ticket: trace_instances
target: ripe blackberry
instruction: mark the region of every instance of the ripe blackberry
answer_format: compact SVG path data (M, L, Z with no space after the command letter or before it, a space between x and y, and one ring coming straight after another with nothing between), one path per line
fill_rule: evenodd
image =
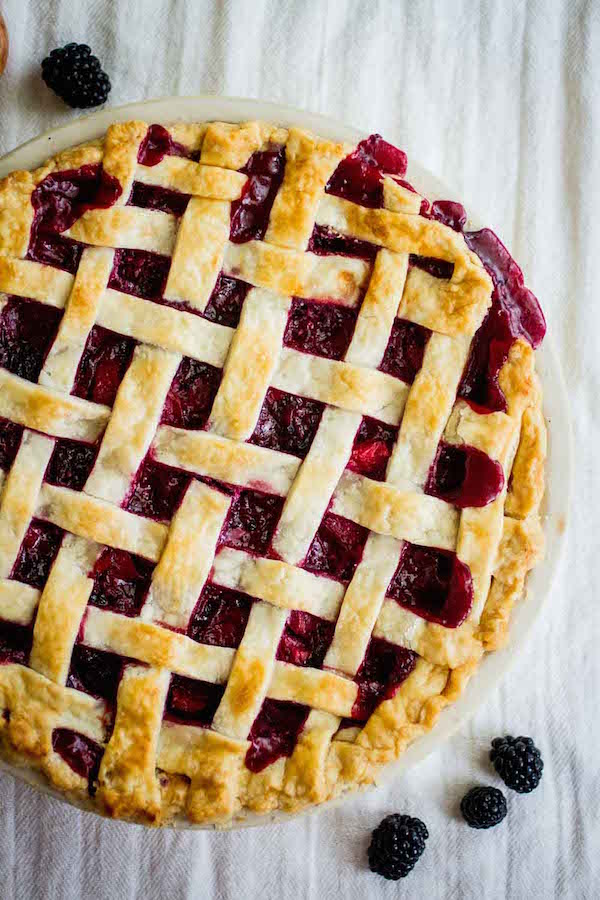
M111 89L111 84L107 75L101 68L99 60L91 54L90 47L84 44L70 43L64 47L55 49L42 61L42 77L45 83L70 106L76 108L89 108L97 106L105 102Z
M390 880L397 880L407 875L413 868L425 849L425 842L429 835L427 828L421 820L405 815L393 814L384 818L373 832L372 838L368 851L368 860L371 871L375 872Z
M482 787L473 787L463 798L460 807L464 818L470 827L480 829L487 829L500 823L507 814L507 806L505 798L501 791L493 787Z
M490 758L497 772L508 787L520 793L529 793L537 787L541 779L544 764L539 751L531 738L522 736L514 737L508 735L502 738L498 737L493 740Z

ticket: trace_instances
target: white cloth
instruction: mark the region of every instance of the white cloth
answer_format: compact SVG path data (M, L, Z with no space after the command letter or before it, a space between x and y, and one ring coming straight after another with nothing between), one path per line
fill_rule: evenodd
M0 896L6 900L105 898L261 898L269 900L405 896L436 898L597 898L600 894L600 780L599 775L600 717L595 708L600 674L598 512L600 420L595 410L600 381L598 274L600 167L600 5L596 2L457 0L451 2L274 0L243 2L184 0L5 0L2 7L12 41L7 73L0 79L0 153L73 116L41 83L38 65L49 50L70 40L89 42L111 75L113 105L156 96L207 92L270 99L331 114L363 129L379 131L449 182L506 241L542 302L561 355L571 398L578 459L567 569L527 650L484 709L438 752L395 784L288 824L225 834L155 832L102 820L48 799L0 772ZM533 735L547 762L541 787L525 798L509 792L509 817L493 832L470 831L456 813L461 795L473 783L496 783L484 758L491 737L507 732ZM392 810L422 817L431 831L426 853L407 881L395 886L368 872L364 859L371 829Z

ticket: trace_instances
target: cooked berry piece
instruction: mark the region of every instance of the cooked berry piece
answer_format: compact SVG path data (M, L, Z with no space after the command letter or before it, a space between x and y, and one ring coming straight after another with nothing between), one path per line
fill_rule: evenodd
M371 418L364 417L354 442L351 457L348 463L348 468L375 480L384 480L388 461L398 434L398 428L383 423Z
M415 545L406 542L403 548L399 565L388 589L388 595L397 600L400 605L410 609L416 614L450 628L458 627L465 621L471 608L473 600L473 582L470 570L453 552Z
M310 448L322 416L323 403L294 395L269 387L253 436L249 441L254 444L304 457Z
M278 147L268 151L259 151L253 154L246 165L241 171L249 176L240 198L231 204L230 240L235 243L241 243L251 240L262 240L267 229L271 209L283 178L285 163L285 147Z
M513 339L521 338L528 341L535 350L545 336L546 322L537 299L529 289L524 286L523 272L497 236L489 229L483 229L477 232L467 232L464 237L468 247L476 253L491 277L494 285L492 297L492 310L496 304L502 309L506 325Z
M49 348L55 337L61 318L61 312L53 307L35 301L10 297L3 305L0 315L0 366L17 375L30 381L37 381Z
M130 512L160 520L170 520L173 516L191 479L189 473L164 466L147 457L136 476L134 484L126 503L126 507Z
M30 241L26 258L47 265L54 266L75 274L79 265L84 245L65 237L63 233L85 212L90 209L110 207L123 192L118 180L105 172L99 164L83 166L75 170L68 170L50 174L36 187L31 196L34 218L30 233Z
M514 340L506 313L499 304L494 302L494 294L492 305L472 341L467 361L458 390L458 396L466 400L478 411L486 413L493 411L506 411L506 399L500 387L498 379L499 373L507 358Z
M8 663L16 663L27 666L31 650L33 635L33 631L31 626L25 626L10 622L0 621L0 665Z
M166 703L165 712L166 718L188 724L193 724L205 727L209 727L222 698L224 691L224 686L205 682L173 674Z
M493 787L484 786L472 788L463 798L461 802L461 811L465 820L470 827L478 829L485 829L493 827L500 823L507 814L507 807L506 800L501 791Z
M403 682L415 668L417 657L413 651L389 642L384 639L372 637L367 651L354 679L358 686L357 697L352 710L351 720L365 722L380 702L393 697Z
M158 254L140 250L123 249L115 251L113 270L109 278L108 287L146 299L157 300L162 296L168 276L170 264L170 258Z
M52 747L78 775L88 780L88 788L91 795L95 794L95 782L97 778L103 753L103 747L84 735L68 729L61 728L53 730L52 737Z
M26 258L47 265L62 269L72 274L76 273L79 266L84 245L64 237L60 234L45 233L34 225L31 230L29 247Z
M133 185L127 205L165 212L178 217L182 216L186 210L190 199L190 195L174 190L165 188L158 185L151 185L136 181Z
M240 171L248 175L259 175L273 177L282 180L285 163L285 147L280 145L273 144L268 150L257 151L253 153L246 164Z
M529 342L534 349L538 347L545 333L546 326L544 317L536 298L524 285L522 271L495 234L487 228L477 232L465 232L465 240L469 248L477 254L493 281L492 305L474 337L457 395L463 398L476 408L484 407L485 411L506 411L506 400L499 384L499 374L515 340L520 338Z
M504 476L502 467L499 462L493 459L486 453L470 445L454 445L441 442L435 459L430 470L425 492L442 499L460 508L471 507L482 507L490 503L498 496L504 485Z
M189 155L187 150L183 145L173 140L167 129L158 124L152 124L148 129L147 133L140 145L138 153L138 163L145 166L150 167L157 165L166 155L185 157Z
M50 174L38 184L31 197L31 203L35 212L33 225L33 229L47 235L52 234L57 235L67 230L85 212L92 209L107 208L113 205L122 193L122 187L117 178L106 173L100 164L89 164L76 169L66 170Z
M5 419L0 419L0 469L8 471L13 463L19 448L23 431L23 427Z
M45 480L55 485L67 487L73 490L81 491L89 476L94 465L98 448L81 442L64 439L58 439L56 443L45 474Z
M114 401L120 384L130 363L136 343L131 339L95 325L90 332L76 375L73 394L84 399L101 404L112 405Z
M506 786L519 793L529 793L537 787L542 777L544 764L540 752L531 738L523 736L515 737L508 735L502 738L495 738L492 742L492 749L490 753L490 759Z
M440 222L459 232L463 231L467 222L467 214L465 208L459 202L441 200L433 202L431 207L430 216Z
M102 699L112 706L116 703L118 689L124 666L129 661L125 658L110 652L93 649L78 642L74 647L66 686Z
M265 553L269 545L281 513L283 502L282 498L272 495L250 490L241 490L232 502L230 510L221 537L221 541L228 546L258 553Z
M454 266L452 262L434 257L427 257L416 254L410 254L409 259L409 266L421 269L436 278L443 279L449 279L452 277Z
M94 580L94 586L89 598L90 605L111 610L123 615L134 616L138 615L146 596L150 581L152 566L148 561L122 550L106 547L98 558L91 575Z
M325 191L365 206L376 208L383 206L383 173L405 175L407 159L405 154L382 139L380 135L374 134L359 143L355 151L341 161L328 183Z
M292 702L274 700L266 698L258 715L253 724L248 737L250 745L245 758L246 767L253 772L259 772L282 756L291 756L299 735L309 714L309 707Z
M343 358L350 344L356 321L356 311L331 303L317 303L293 299L283 341L285 345L306 353L313 354L339 360Z
M24 537L15 565L11 574L12 579L23 582L37 588L43 588L47 580L49 573L62 541L63 531L56 525L33 518Z
M429 836L426 825L420 820L407 815L393 814L384 818L373 832L368 852L369 866L371 870L389 880L398 880L408 875L425 850L425 843Z
M315 225L307 248L309 252L321 255L343 255L363 259L369 262L373 262L379 248L375 245L350 236L341 234L329 226Z
M409 384L413 382L422 365L426 345L430 334L429 330L417 324L396 318L394 322L387 347L380 367L381 371L394 376Z
M246 283L224 275L220 273L208 303L204 312L204 316L211 321L234 328L238 327L243 303L250 286Z
M326 621L303 611L293 610L289 614L276 655L276 659L296 665L317 668L321 667L332 638L335 627L334 623Z
M345 518L332 514L327 514L323 519L309 549L304 565L308 570L324 574L342 581L350 581L361 558L368 533L365 528Z
M199 430L204 427L208 419L222 376L221 370L203 362L184 356L173 380L164 405L161 422L176 427Z
M99 60L91 54L90 47L84 44L70 43L61 48L54 49L42 62L42 77L47 86L57 94L70 106L76 108L89 108L97 106L105 102L111 89L111 84L107 75L101 68Z
M192 615L188 629L188 635L197 642L210 645L235 648L239 646L245 631L253 600L248 595L210 583L204 587L199 601Z

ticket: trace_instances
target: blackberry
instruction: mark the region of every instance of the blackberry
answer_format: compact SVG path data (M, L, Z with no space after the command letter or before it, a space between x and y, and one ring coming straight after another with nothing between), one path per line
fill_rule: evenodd
M107 74L102 70L99 60L91 54L90 46L84 44L70 43L62 48L55 49L42 61L42 77L45 83L70 106L76 108L89 108L97 106L105 102L111 89L111 84Z
M412 869L425 850L425 842L429 835L427 828L421 820L405 815L393 814L384 818L373 832L371 841L368 851L368 860L371 871L375 872L390 880L397 880L406 876Z
M505 798L501 791L493 787L485 787L481 786L472 788L462 799L460 808L465 820L470 827L480 829L485 829L493 827L501 822L507 814L507 806Z
M519 793L529 793L537 787L541 779L544 765L540 752L531 738L522 736L516 737L508 736L495 738L492 742L492 748L490 752L490 759L494 765L496 771L508 787Z

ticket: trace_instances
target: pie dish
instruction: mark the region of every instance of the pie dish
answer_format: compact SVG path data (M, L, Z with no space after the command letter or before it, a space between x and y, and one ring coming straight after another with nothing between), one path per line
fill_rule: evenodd
M375 135L355 147L263 123L146 125L137 121L112 125L103 139L60 153L35 172L14 172L0 183L0 464L3 471L0 505L0 737L4 758L36 767L68 797L110 815L159 825L182 813L195 823L230 821L248 811L299 810L365 784L428 728L461 691L485 652L501 645L527 573L540 557L543 542L538 513L544 487L545 429L534 356L546 328L538 305L506 249L490 231L464 232L466 217L459 204L425 201L405 180L406 156Z

